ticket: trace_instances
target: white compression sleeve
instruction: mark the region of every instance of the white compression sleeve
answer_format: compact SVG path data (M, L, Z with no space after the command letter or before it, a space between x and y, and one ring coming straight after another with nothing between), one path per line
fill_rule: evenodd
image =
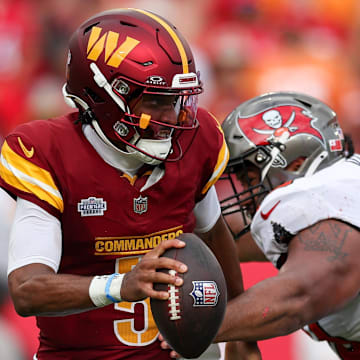
M196 205L194 209L194 213L196 218L196 224L195 231L199 233L204 233L210 230L215 224L220 217L221 211L219 202L216 191L213 185L209 190L205 197L198 203Z
M62 249L62 237L60 221L55 217L47 212L39 206L24 199L18 198L16 208L14 220L10 234L8 265L8 275L14 270L20 267L33 263L41 263L51 267L56 273L60 263Z

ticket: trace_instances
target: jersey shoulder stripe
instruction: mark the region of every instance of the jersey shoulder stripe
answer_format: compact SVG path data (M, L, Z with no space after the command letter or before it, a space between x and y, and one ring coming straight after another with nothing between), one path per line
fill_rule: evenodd
M46 202L62 213L64 209L63 199L49 171L42 168L21 156L12 149L7 141L5 141L1 150L0 175L5 183L22 192L33 194L41 200Z
M229 158L229 152L224 136L223 131L220 124L214 115L209 112L210 117L214 120L216 124L216 128L217 128L220 135L222 144L221 143L220 152L219 150L217 161L213 170L213 172L208 182L207 182L202 190L202 194L206 194L210 187L215 184L224 171L228 162Z
M204 194L208 191L211 186L215 184L224 171L228 162L229 158L229 152L225 140L224 140L223 144L219 153L216 165L215 166L213 173L211 177L205 186L202 191L202 194Z

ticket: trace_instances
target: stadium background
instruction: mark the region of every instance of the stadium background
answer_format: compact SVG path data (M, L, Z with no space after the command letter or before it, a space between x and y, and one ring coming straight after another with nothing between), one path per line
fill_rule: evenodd
M360 40L360 1L353 0L151 0L0 0L0 140L19 123L55 116L69 111L61 96L61 87L64 82L68 38L81 22L96 12L112 8L127 7L138 7L156 12L174 23L189 41L193 49L206 91L200 98L200 103L214 113L220 121L239 103L249 98L267 91L282 90L304 91L330 104L336 111L345 132L352 134L356 150L360 151L360 59L359 54ZM6 259L9 222L13 210L10 206L7 212L0 214L0 301L0 352L7 360L22 359L11 352L11 347L20 349L26 359L30 359L36 348L38 332L33 318L20 318L15 314L7 293L6 284ZM308 339L300 331L292 335L260 342L264 360L329 360L336 359L328 350L326 344L317 344ZM246 286L250 286L264 278L275 275L276 271L268 264L253 263L242 265Z

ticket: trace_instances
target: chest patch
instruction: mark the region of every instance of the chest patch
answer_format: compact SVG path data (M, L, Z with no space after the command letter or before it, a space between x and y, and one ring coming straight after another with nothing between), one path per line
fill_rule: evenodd
M134 198L133 201L133 211L138 214L141 214L147 212L148 208L148 198L146 197L142 197L141 194L138 198Z
M105 211L107 210L107 205L106 201L103 200L103 198L90 197L86 199L81 199L81 202L77 204L77 209L81 216L103 216Z

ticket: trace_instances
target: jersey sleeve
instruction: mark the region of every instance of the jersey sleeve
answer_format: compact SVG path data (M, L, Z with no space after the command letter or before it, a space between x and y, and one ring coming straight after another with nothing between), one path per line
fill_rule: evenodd
M204 199L197 203L194 209L194 213L196 220L196 224L195 231L199 233L204 233L210 230L215 224L219 218L221 213L220 205L218 199L215 187L211 187L204 198Z
M330 219L337 219L351 224L360 227L360 219L358 215L360 206L356 198L348 195L360 193L360 185L358 180L360 175L360 167L347 162L341 162L321 171L310 177L297 179L287 186L279 187L267 195L254 216L251 226L252 236L267 258L277 267L281 266L281 256L287 253L289 244L294 235L307 228L323 220Z
M19 131L8 136L5 141L1 150L0 173L0 186L14 197L20 197L38 205L51 214L57 217L63 212L64 204L62 196L46 157L45 157L41 142L38 137L29 135L24 132ZM49 150L46 155L51 158L51 154ZM31 141L33 138L37 140L35 145L35 140Z
M211 147L215 154L213 164L211 170L212 172L206 183L202 189L200 194L204 195L207 193L211 186L215 184L220 177L224 171L228 162L229 158L229 151L225 139L223 131L220 124L213 114L206 112L206 125L208 130L212 132L208 137L212 142Z

